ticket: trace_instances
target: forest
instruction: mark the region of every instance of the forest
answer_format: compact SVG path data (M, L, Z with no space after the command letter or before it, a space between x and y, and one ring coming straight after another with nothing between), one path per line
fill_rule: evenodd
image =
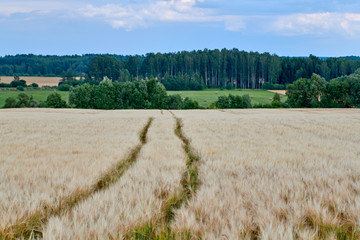
M185 51L174 53L149 53L145 55L126 56L120 55L101 55L93 54L66 56L41 56L32 54L0 57L0 75L10 76L14 75L25 76L58 76L67 79L77 76L94 83L100 83L106 75L112 80L121 82L154 78L165 86L167 90L199 90L205 88L220 87L255 89L261 88L266 89L286 89L286 86L301 78L311 78L313 73L318 74L328 81L338 77L354 73L360 66L360 57L321 58L311 55L307 57L282 57L269 53L247 52L236 49L208 50L190 51Z

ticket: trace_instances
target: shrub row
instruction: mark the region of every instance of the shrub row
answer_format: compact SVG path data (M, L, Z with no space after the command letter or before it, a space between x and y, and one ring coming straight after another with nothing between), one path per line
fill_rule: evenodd
M292 107L305 107L314 108L318 107L329 108L343 108L360 107L360 69L353 74L334 79L329 82L317 74L313 74L310 79L303 78L296 81L292 84L288 85L287 90L287 94L288 98L287 103Z
M91 109L196 109L200 108L199 103L188 98L182 98L178 95L174 95L168 96L164 86L154 80L144 81L144 80L132 82L113 82L108 79L106 79L98 85L91 85L87 83L79 86L70 88L69 101L71 107Z
M43 108L49 107L47 108L64 108L68 107L68 106L65 101L61 99L61 95L55 92L48 96L46 101L44 102L40 101L38 104L33 98L33 96L28 96L28 95L24 93L20 93L17 97L17 98L10 97L5 100L5 103L4 108L34 108L38 107Z
M233 108L250 108L252 107L251 102L249 95L245 94L247 95L239 96L240 95L235 96L230 94L231 95L225 96L219 96L218 100L215 102L215 106L220 109Z

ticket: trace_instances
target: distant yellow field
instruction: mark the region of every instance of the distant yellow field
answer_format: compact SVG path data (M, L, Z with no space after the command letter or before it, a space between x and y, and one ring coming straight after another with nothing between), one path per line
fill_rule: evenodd
M286 95L286 90L268 90L269 92L276 93L283 95Z
M20 79L25 80L28 85L33 83L37 83L40 87L45 86L58 86L58 84L61 79L60 77L36 77L38 76L32 77L24 76L20 76ZM14 77L12 76L0 76L0 82L7 83L9 83L14 80Z
M45 239L277 239L360 239L360 136L357 132L360 127L360 111L356 109L270 109L173 111L145 110L104 111L67 109L0 109L0 239L34 239L38 236ZM117 174L121 169L114 168L115 164L126 162L125 156L134 157L134 164L127 167L118 178L103 178L105 173ZM101 191L91 191L80 201L76 200L81 192L98 186L93 183L101 184ZM191 176L198 176L200 186L191 185ZM132 155L134 146L139 146L139 155ZM147 140L140 146L138 136L141 140L142 132ZM187 200L180 203L174 200L187 195ZM149 125L148 132L141 131L148 121ZM199 160L197 165L190 165L195 157ZM178 134L179 128L184 134L185 141ZM181 191L183 186L189 186L189 192ZM46 206L55 206L53 211Z

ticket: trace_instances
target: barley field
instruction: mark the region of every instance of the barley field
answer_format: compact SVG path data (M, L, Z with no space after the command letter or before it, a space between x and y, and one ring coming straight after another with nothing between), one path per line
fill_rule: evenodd
M286 90L268 90L268 92L277 93L281 95L286 95Z
M20 79L25 80L27 85L29 85L33 83L36 83L40 86L38 87L47 86L57 86L61 79L60 77L47 77L29 76L20 76ZM7 83L9 83L14 80L14 77L12 76L0 76L0 82Z
M360 111L356 109L274 109L174 111L152 110L99 111L93 110L1 109L0 117L0 239L239 239L360 239Z

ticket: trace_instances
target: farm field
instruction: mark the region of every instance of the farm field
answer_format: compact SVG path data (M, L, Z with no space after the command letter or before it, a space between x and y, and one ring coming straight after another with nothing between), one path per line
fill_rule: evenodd
M261 239L340 239L346 239L360 239L360 147L360 135L354 132L360 125L360 110L301 110L293 109L291 110L228 110L221 113L209 111L205 113L188 111L181 111L176 114L184 120L184 132L192 141L193 147L199 151L202 160L199 174L202 185L194 198L185 206L175 213L175 220L172 226L174 231L191 228L196 234L201 234L204 239L251 239L258 235Z
M247 94L254 97L251 100L252 104L267 104L271 103L270 97L271 99L274 95L274 93L268 91L262 90L228 90L210 89L207 90L195 91L168 91L168 95L175 94L181 94L182 97L188 97L199 102L200 106L207 108L214 102L219 98L217 97L231 94L234 95L243 95ZM286 101L287 97L282 95L282 102Z
M269 99L273 97L274 93L262 90L202 90L200 91L168 91L168 95L175 94L181 94L182 97L188 97L199 102L200 106L205 107L209 107L211 103L215 102L219 96L232 94L235 95L241 95L248 94L253 97L251 100L252 104L261 104L272 103ZM46 100L47 96L53 92L52 90L32 90L26 91L23 92L29 95L32 95L37 102ZM20 92L15 90L13 91L0 91L0 107L4 106L5 101L8 97L12 97L16 98ZM61 96L63 100L68 101L69 92L57 91ZM282 102L286 101L287 97L282 95ZM206 103L203 99L207 99ZM218 94L215 93L218 92Z
M132 168L128 170L118 182L105 191L96 194L82 203L71 212L63 216L50 219L46 227L44 239L105 239L109 236L120 239L124 238L127 233L131 233L132 229L145 225L149 222L155 222L161 217L163 205L166 204L166 199L175 195L176 191L180 188L181 175L185 168L186 156L181 147L181 142L174 134L175 123L170 113L166 112L161 116L157 116L159 113L154 114L155 118L148 133L148 143L143 148L139 156L137 161Z
M15 238L43 237L47 239L153 239L160 236L164 239L323 239L360 239L360 135L353 129L360 129L360 110L354 109L271 109L170 111L146 110L107 111L63 109L0 109L0 207L0 237Z
M52 93L55 92L52 90L28 90L22 91L12 90L10 91L0 91L0 108L4 106L5 104L5 100L10 97L12 97L16 99L17 97L20 93L24 93L28 95L29 96L33 96L34 100L37 102L42 101L46 101L47 97ZM55 91L58 93L61 95L62 99L68 102L68 100L69 92L59 91Z
M277 93L282 95L286 95L286 90L268 90L268 92Z
M33 83L36 83L40 86L38 87L47 86L57 86L61 79L61 77L47 77L29 76L20 76L20 79L25 80L27 85L29 85ZM9 83L14 80L14 77L12 76L0 76L0 82L7 83Z

